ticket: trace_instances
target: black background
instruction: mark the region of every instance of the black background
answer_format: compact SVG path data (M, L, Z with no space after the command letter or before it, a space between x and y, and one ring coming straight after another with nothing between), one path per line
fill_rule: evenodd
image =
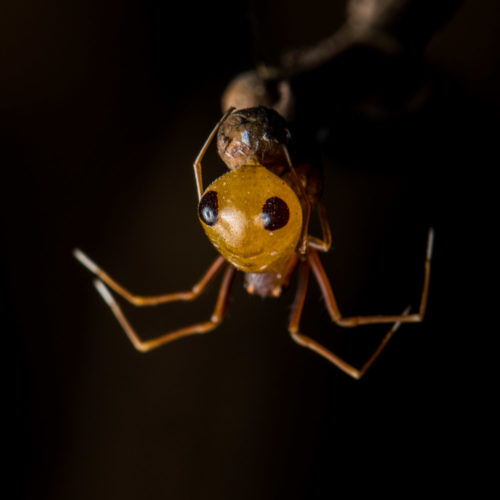
M255 64L255 50L247 5L225 2L169 6L159 2L46 1L2 5L0 100L3 327L6 436L15 438L8 457L19 498L225 499L330 498L344 485L354 495L359 489L444 492L470 484L483 485L482 475L471 481L492 394L482 396L491 364L485 360L495 326L489 283L494 282L491 239L498 227L495 211L499 95L497 2L466 0L453 19L436 34L419 60L405 66L386 64L363 52L344 59L324 77L315 76L298 85L302 117L298 129L329 137L322 148L311 144L311 153L325 168L325 198L333 230L335 248L323 259L344 314L394 313L419 303L427 227L437 230L428 313L424 323L403 326L363 380L356 382L320 358L290 341L286 328L294 288L276 301L247 296L238 279L226 321L212 334L180 341L143 356L135 351L92 286L92 277L70 255L77 245L126 286L139 293L161 293L189 288L216 256L197 221L191 163L220 113L219 98L231 77ZM343 3L274 2L266 8L256 1L253 14L266 19L263 30L270 47L311 43L343 23ZM302 329L359 366L369 355L386 329L375 326L345 331L331 324L316 285L311 285ZM209 317L215 288L196 302L145 310L124 309L145 337ZM409 114L371 115L373 96L365 93L377 81L373 95L392 93L394 78L418 80L426 90L424 102ZM207 178L223 171L213 151L207 157Z

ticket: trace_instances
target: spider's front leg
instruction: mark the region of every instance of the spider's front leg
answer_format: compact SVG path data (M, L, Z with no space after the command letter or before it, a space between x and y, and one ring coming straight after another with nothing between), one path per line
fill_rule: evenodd
M214 138L215 138L220 127L226 118L234 111L235 107L230 107L224 114L220 120L217 123L209 135L201 149L193 164L195 179L196 186L198 195L198 200L201 200L201 197L204 191L202 177L202 166L201 162L209 147Z
M152 296L145 296L134 294L129 291L110 276L79 249L75 249L73 253L76 259L103 282L126 300L135 306L141 307L144 306L153 306L175 301L190 301L196 299L215 278L227 262L221 255L215 260L200 280L190 290Z
M222 269L227 264L223 257L219 256L210 267L201 279L195 284L191 290L155 296L139 296L131 293L112 278L79 250L75 250L74 255L81 263L100 278L95 280L95 286L102 297L109 306L135 348L144 353L174 340L194 334L199 334L209 332L219 325L222 320L227 309L229 296L236 272L235 268L229 265L224 274L215 307L212 316L209 321L201 322L163 334L155 338L143 341L128 321L120 307L110 292L106 285L132 304L138 306L148 306L161 304L179 300L188 301L196 299L214 279Z

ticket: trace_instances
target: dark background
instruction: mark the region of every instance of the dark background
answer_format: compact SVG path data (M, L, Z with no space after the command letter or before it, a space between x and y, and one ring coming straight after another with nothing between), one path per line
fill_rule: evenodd
M348 55L325 71L296 81L299 109L296 128L311 141L304 143L325 170L325 198L334 234L334 250L323 259L344 314L396 313L419 302L427 228L433 225L436 235L428 314L423 324L403 326L365 378L357 382L290 340L286 328L294 288L276 301L247 296L238 278L226 320L214 333L173 343L146 355L137 354L92 286L92 276L71 257L77 245L132 291L155 294L189 288L216 256L196 219L196 199L191 164L220 113L219 98L230 78L254 65L256 52L314 42L342 24L344 13L342 2L274 2L267 6L224 2L169 6L159 2L46 1L2 5L0 43L1 278L3 297L5 436L15 442L8 450L9 475L20 498L80 499L276 499L331 498L345 485L353 495L360 489L446 492L472 484L480 488L488 474L472 475L489 411L483 394L491 365L485 360L495 323L488 285L494 281L491 239L498 227L494 200L498 154L499 73L498 68L498 2L467 0L418 57L405 62L388 60L363 48ZM376 326L345 331L331 324L316 285L311 285L302 330L360 366L386 331ZM145 337L209 317L216 286L196 302L144 310L124 309ZM223 171L212 150L207 157L208 177ZM260 50L252 40L251 16L261 20ZM410 81L423 92L414 108L403 105L414 89ZM313 144L319 130L323 145Z

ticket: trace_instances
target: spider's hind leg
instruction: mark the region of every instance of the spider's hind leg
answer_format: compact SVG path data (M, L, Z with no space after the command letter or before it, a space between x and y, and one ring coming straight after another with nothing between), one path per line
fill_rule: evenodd
M289 331L293 340L303 347L309 348L335 365L345 373L356 379L360 379L381 353L389 341L400 325L401 321L395 322L392 327L386 334L377 348L371 356L360 369L356 368L322 345L313 339L299 332L299 326L307 292L310 274L310 267L308 261L301 264L299 280L296 297L292 308L292 312L289 327ZM402 317L405 317L409 312L409 307L403 312Z
M434 234L433 229L429 229L426 254L424 265L424 282L422 290L419 309L417 313L393 315L372 315L344 317L341 313L336 301L330 282L316 250L315 251L312 247L308 255L308 262L322 291L328 311L333 321L341 326L350 327L367 324L421 322L425 315L428 297L431 267L431 262Z

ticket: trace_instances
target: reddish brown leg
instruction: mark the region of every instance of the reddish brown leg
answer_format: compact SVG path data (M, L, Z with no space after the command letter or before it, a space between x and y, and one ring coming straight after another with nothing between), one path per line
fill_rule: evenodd
M174 301L190 301L196 299L213 280L223 267L225 263L225 259L221 256L216 259L203 276L190 290L155 296L141 296L131 293L112 278L103 270L78 249L75 249L74 255L86 268L96 275L114 291L135 306L152 306L166 303Z
M309 241L309 247L322 252L327 252L330 250L332 242L332 237L330 227L328 220L326 209L324 205L320 200L317 204L318 213L320 221L322 233L322 239L309 235L308 239Z
M293 179L298 189L300 190L302 199L305 203L303 207L303 219L302 232L299 240L298 251L300 254L305 255L308 247L308 231L311 213L311 205L303 184L302 184L292 163L288 149L283 143L282 148L288 164Z
M197 186L198 199L200 200L203 193L202 168L201 162L209 147L211 143L215 137L221 125L224 121L232 112L236 108L232 107L227 110L211 132L208 137L198 155L195 160L193 165L195 178L196 188Z
M333 321L341 326L352 327L364 324L391 323L398 322L420 322L424 318L427 303L430 278L431 257L432 253L433 232L431 228L429 233L426 257L424 271L424 282L419 310L416 314L388 315L356 316L350 317L343 317L339 309L328 278L316 250L312 249L308 255L308 261L311 267L321 289L326 302L326 306Z
M356 379L360 379L374 362L380 354L400 325L401 321L396 322L384 337L376 350L360 369L356 368L311 338L299 332L299 325L307 292L310 273L310 268L307 262L301 265L297 294L292 309L291 319L289 325L289 331L294 341L301 345L310 349L325 358L347 374ZM402 318L406 315L409 308L403 313Z
M141 339L124 315L121 309L114 299L109 290L101 280L95 280L95 285L102 297L109 306L128 337L136 349L142 352L146 352L156 348L172 341L195 334L200 334L209 332L218 326L222 320L227 309L229 296L236 272L235 268L229 266L225 272L219 292L217 300L212 316L209 321L201 322L169 332L158 337L145 341Z

